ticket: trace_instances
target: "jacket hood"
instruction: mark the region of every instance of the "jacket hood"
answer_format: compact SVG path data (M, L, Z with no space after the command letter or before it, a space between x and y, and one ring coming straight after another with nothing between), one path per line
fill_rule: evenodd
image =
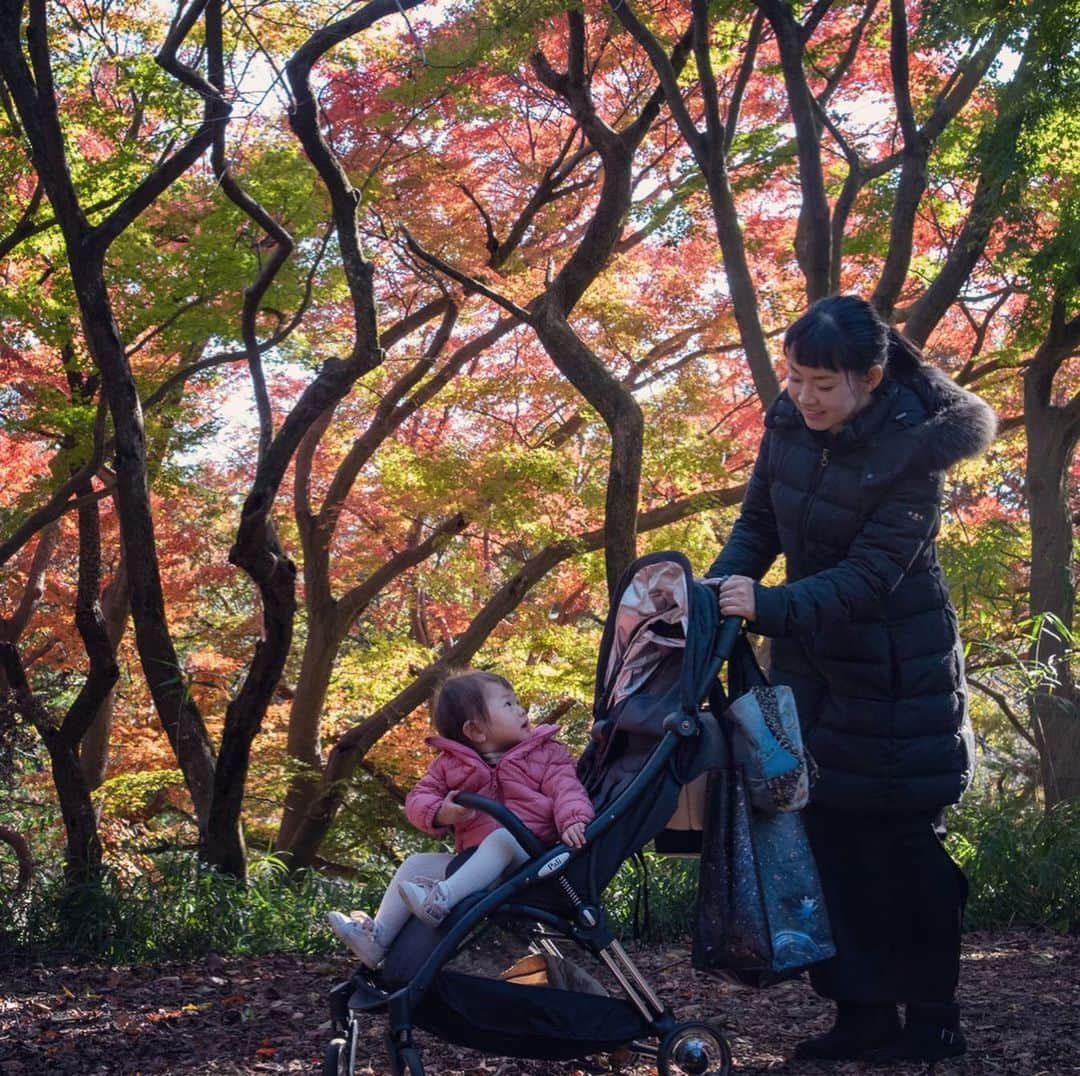
M924 364L910 379L900 382L887 377L875 391L871 403L834 435L815 434L840 451L857 449L879 440L892 442L893 476L916 466L931 472L945 471L962 459L980 454L988 448L996 435L997 421L994 411L982 399L958 385L944 373ZM765 425L769 428L807 428L785 389L767 410Z
M942 372L933 367L923 366L910 388L918 395L927 412L919 431L920 463L925 462L930 470L945 470L962 459L979 455L988 448L996 436L997 418L992 408L976 395L964 389Z

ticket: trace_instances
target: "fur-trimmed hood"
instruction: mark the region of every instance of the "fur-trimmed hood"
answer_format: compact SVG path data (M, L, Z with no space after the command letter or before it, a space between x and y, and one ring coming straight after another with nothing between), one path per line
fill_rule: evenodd
M869 451L881 458L877 476L891 481L915 467L933 472L945 471L964 458L979 455L987 449L996 435L997 421L993 409L977 396L959 386L943 372L923 364L915 374L901 383L887 376L874 393L874 400L836 434L813 435L826 439L832 451ZM764 422L767 428L808 430L785 389L769 408Z
M919 428L920 458L931 470L945 470L962 459L979 455L986 451L996 436L997 418L992 408L976 395L964 389L940 370L923 365L909 388L919 396L927 412Z

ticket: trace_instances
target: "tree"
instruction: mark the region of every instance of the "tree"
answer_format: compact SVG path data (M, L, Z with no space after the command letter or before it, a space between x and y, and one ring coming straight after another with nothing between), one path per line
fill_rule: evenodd
M114 652L98 602L100 587L100 538L98 508L89 481L78 491L85 502L79 510L79 583L75 618L90 664L87 677L62 721L57 726L30 688L15 644L0 643L0 662L15 706L38 731L49 753L55 783L67 833L66 878L70 884L96 881L101 867L101 848L88 784L79 761L79 744L119 675Z
M540 170L539 185L522 200L517 220L510 218L502 241L478 195L483 176L462 177L457 184L482 216L486 237L484 266L502 277L519 241L544 207L586 185L571 170L593 154L568 151L582 130L595 146L604 170L600 193L561 271L551 274L544 293L524 307L425 249L407 232L408 249L466 289L492 299L511 314L454 352L437 372L405 402L401 400L431 368L458 318L458 306L450 304L424 358L385 391L372 423L341 462L317 517L310 515L307 490L314 439L302 455L298 476L299 523L305 546L308 591L309 632L290 724L290 751L305 768L293 781L277 843L296 865L310 864L341 799L340 785L379 737L416 707L407 703L426 696L449 665L469 660L501 618L517 605L531 586L575 550L573 542L561 539L532 555L447 648L394 702L380 709L340 743L322 769L317 724L335 655L351 624L380 590L401 572L423 562L493 504L494 497L482 488L467 510L447 513L421 542L418 532L401 551L336 601L328 588L330 539L340 517L342 502L361 466L393 429L445 387L448 378L496 343L516 321L532 326L554 364L602 415L613 443L605 500L603 540L610 586L633 554L643 433L639 410L630 392L649 370L645 362L621 380L611 374L566 320L568 313L604 269L622 232L632 187L633 150L648 131L659 102L657 93L647 97L639 117L618 137L597 117L589 97L585 76L585 21L570 15L570 74L559 76L542 53L533 54L532 67L543 86L564 97L576 126L555 141L556 158ZM582 423L571 419L543 440L547 451L565 446ZM700 498L682 505L683 512L702 503ZM321 790L312 776L321 772Z
M1067 565L1074 493L1075 205L1066 115L1074 98L1072 58L1054 50L1073 5L909 2L590 4L578 8L474 2L429 20L419 3L223 7L215 0L178 4L171 29L150 12L109 9L76 23L61 4L0 2L0 82L7 126L0 137L0 175L17 197L0 215L0 253L11 300L3 325L5 442L22 462L0 508L5 614L43 712L67 712L55 672L82 649L71 614L80 585L73 527L61 521L97 498L112 581L100 598L114 652L128 594L140 669L116 694L113 753L137 767L131 727L148 691L191 792L204 859L242 877L245 826L301 866L315 863L358 766L400 783L416 770L424 705L445 670L467 661L510 664L543 702L568 713L574 731L586 720L588 648L613 580L641 545L679 544L703 558L721 537L759 433L761 407L779 391L774 341L807 300L838 289L863 291L938 363L1000 406L1003 436L987 471L961 471L949 487L948 543L990 549L996 526L1018 526L1030 501L1032 563L995 574L1042 623L1073 623L1072 573L1041 573L1052 562ZM1068 771L1069 651L1039 649L1057 676L1031 703L1047 788ZM973 644L970 668L1016 719L1021 708L998 680L1000 651L1028 644L1000 607L981 596L970 608L998 650ZM103 737L80 747L83 772L98 781ZM255 401L251 430L225 426L242 396ZM1027 493L1007 471L1027 451ZM60 525L52 555L43 528Z
M288 653L294 604L294 568L281 551L268 520L276 489L307 424L380 358L370 290L371 269L356 244L355 209L348 186L327 161L308 78L312 62L335 42L333 36L318 35L294 56L290 69L297 104L292 121L332 187L338 235L361 335L348 359L326 365L275 437L270 427L269 403L260 384L259 345L255 337L256 315L264 294L289 250L288 236L232 179L225 163L224 132L230 108L224 97L221 7L215 0L181 10L158 57L164 68L203 97L203 117L195 133L161 161L96 226L89 222L68 166L49 49L45 3L31 2L26 23L26 55L21 47L25 5L14 0L0 8L0 69L41 183L59 222L88 351L100 375L111 414L115 440L117 503L129 576L133 620L144 672L191 792L199 819L203 852L208 861L242 877L246 868L239 816L248 751ZM260 462L230 558L246 570L259 588L264 607L266 643L258 645L247 680L229 707L217 759L201 716L186 691L166 619L149 496L142 407L106 285L106 256L112 243L174 183L210 147L219 179L230 198L272 236L277 252L248 293L242 321L244 341L260 407ZM179 51L200 18L205 22L208 61L206 78L180 60ZM358 32L386 12L377 2L334 28Z

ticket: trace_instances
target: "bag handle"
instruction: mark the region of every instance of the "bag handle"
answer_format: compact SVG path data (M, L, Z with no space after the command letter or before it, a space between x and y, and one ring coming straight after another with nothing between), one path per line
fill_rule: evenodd
M758 663L756 655L745 632L741 632L732 647L727 666L729 697L734 701L754 688L768 686L768 679Z

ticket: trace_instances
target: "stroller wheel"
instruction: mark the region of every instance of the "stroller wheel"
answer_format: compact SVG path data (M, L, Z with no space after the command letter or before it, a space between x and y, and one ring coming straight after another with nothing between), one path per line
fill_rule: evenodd
M726 1040L720 1032L709 1024L698 1022L689 1022L676 1026L661 1042L657 1059L659 1076L728 1076L731 1070L731 1052Z
M386 1042L390 1057L391 1076L425 1076L425 1070L421 1060L419 1050L411 1044L400 1046L394 1043L392 1037L387 1035Z
M322 1072L323 1076L352 1076L349 1072L349 1059L346 1040L342 1038L334 1038L328 1045L324 1057Z
M354 1076L356 1040L358 1033L358 1023L350 1015L344 1028L344 1036L332 1039L325 1052L322 1072L323 1076Z

